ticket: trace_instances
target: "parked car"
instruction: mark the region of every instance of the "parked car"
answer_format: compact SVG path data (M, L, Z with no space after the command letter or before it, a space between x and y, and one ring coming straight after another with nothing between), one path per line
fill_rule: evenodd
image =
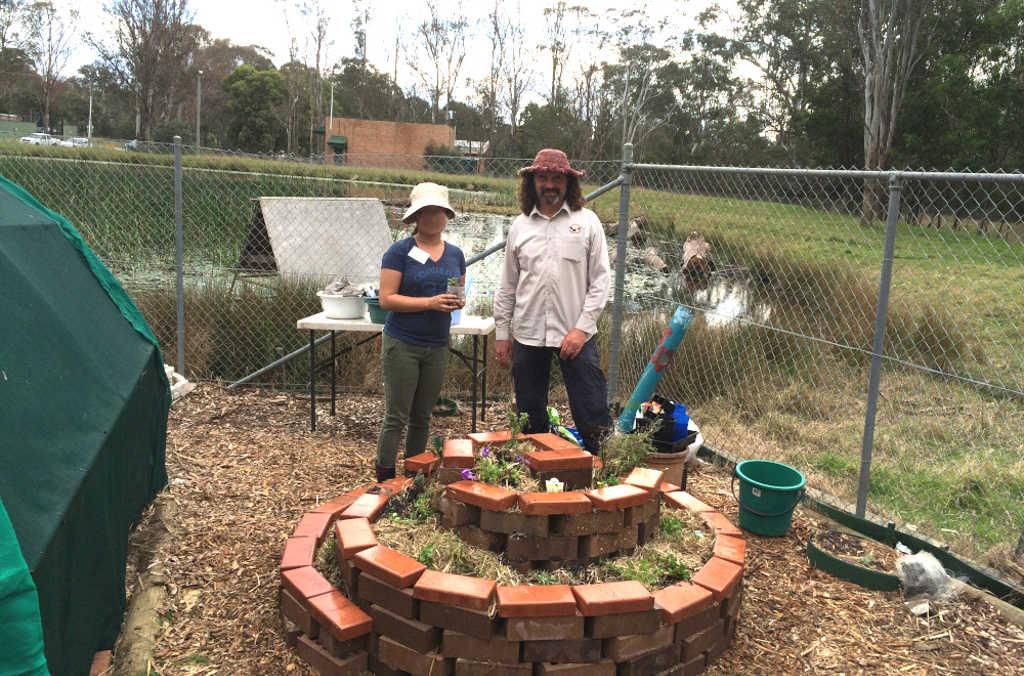
M53 136L46 133L36 132L20 138L20 142L28 144L49 146L58 144L60 140Z
M62 140L59 144L63 147L72 147L77 148L90 146L89 139L84 137L72 137Z

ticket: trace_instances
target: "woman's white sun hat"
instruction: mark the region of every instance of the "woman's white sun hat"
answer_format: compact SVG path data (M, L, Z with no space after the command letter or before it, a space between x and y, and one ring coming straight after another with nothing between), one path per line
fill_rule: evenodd
M416 185L412 190L410 196L410 205L403 216L402 221L407 224L412 221L419 210L428 206L435 206L443 208L451 219L455 218L455 213L449 203L449 192L447 187L431 182L424 182Z

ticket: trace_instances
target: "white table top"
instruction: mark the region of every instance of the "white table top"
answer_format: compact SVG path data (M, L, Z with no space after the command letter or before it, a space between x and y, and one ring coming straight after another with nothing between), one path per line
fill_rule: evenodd
M311 330L361 332L372 333L382 331L384 325L370 322L367 318L353 319L329 319L321 312L298 320L297 328L301 330ZM489 335L495 331L495 323L493 318L462 315L459 323L451 326L451 333L455 335Z

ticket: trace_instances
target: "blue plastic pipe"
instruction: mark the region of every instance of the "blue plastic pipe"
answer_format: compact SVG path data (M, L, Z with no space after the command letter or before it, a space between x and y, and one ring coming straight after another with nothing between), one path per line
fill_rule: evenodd
M665 370L669 365L693 318L692 313L683 307L677 307L660 343L653 353L617 422L617 431L624 433L632 432L635 426L635 414L643 402L651 398Z

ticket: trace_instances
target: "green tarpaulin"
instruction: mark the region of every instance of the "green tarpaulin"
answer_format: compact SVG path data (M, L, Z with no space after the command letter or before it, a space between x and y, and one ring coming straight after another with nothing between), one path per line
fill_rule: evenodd
M87 674L95 651L112 647L120 630L125 604L124 581L128 531L158 490L166 484L164 449L170 395L159 349L150 328L117 281L88 248L74 227L59 215L46 209L22 189L0 176L0 360L0 493L25 560L37 587L47 662L52 674ZM9 641L0 626L0 646Z

